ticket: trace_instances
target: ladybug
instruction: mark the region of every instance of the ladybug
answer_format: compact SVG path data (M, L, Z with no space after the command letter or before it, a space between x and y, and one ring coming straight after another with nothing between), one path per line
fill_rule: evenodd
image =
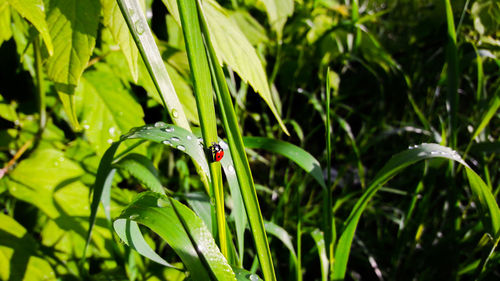
M222 147L218 144L214 142L213 141L212 146L209 147L211 154L213 163L214 162L220 162L224 155L224 151Z

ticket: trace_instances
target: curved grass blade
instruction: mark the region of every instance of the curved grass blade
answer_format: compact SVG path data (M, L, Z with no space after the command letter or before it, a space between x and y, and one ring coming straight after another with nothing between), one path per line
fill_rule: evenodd
M157 171L152 162L146 157L142 155L133 153L127 155L123 158L118 161L115 165L118 168L125 170L140 181L145 186L152 191L165 195L165 192L162 185L159 180Z
M84 248L84 257L91 238L93 227L95 223L99 202L102 202L105 210L106 215L110 221L109 211L110 191L115 169L112 165L115 154L121 142L130 139L142 139L165 144L182 151L191 156L202 170L200 173L208 174L208 165L205 156L197 138L190 132L177 126L172 125L168 125L162 122L158 122L153 126L145 126L134 128L128 133L122 136L120 141L113 143L104 154L99 165L94 186L93 195L91 206L91 214L89 218L89 227L86 244Z
M253 149L262 149L282 155L293 161L302 168L314 178L318 183L321 187L326 188L321 168L319 161L314 158L311 154L299 147L290 143L279 140L262 137L244 137L243 139L246 147Z
M122 213L120 217L114 223L120 233L120 237L125 237L125 242L129 241L131 233L131 229L127 227L127 221L133 221L143 225L151 229L167 242L182 260L186 267L190 273L193 280L236 280L235 274L226 260L217 247L209 231L201 219L194 214L190 209L173 199L154 192L144 192L139 195ZM137 247L138 243L133 246Z
M144 238L140 230L138 225L135 221L128 219L116 219L113 225L116 232L120 239L131 248L135 250L142 255L154 261L167 267L175 268L180 270L182 270L169 263L162 258L155 252L151 248L147 243Z
M326 249L323 232L322 233L319 229L315 229L311 234L312 237L316 245L318 251L318 255L320 259L322 281L327 281L328 279L328 271L329 263L326 251Z
M175 124L189 130L190 127L180 102L176 94L171 80L166 69L155 41L141 7L138 1L132 0L117 0L119 7L142 57L161 98L163 105L167 108L171 118Z
M267 233L268 233L274 236L280 240L285 246L289 251L293 258L294 266L297 266L297 256L291 240L291 237L286 230L272 222L265 222L264 225Z
M114 156L121 142L133 139L140 139L139 145L146 140L164 144L181 151L187 154L193 158L203 174L208 175L208 165L202 147L202 139L198 136L180 127L162 122L158 122L153 125L147 125L140 127L134 128L128 133L122 136L119 141L112 144L105 153L102 158L99 166L96 178L91 206L91 215L89 219L89 228L85 250L90 242L91 234L95 221L99 202L102 202L108 218L110 220L109 213L110 191L112 182L116 168L135 169L132 174L144 182L146 186L153 191L161 190L163 193L163 188L159 182L156 182L155 176L154 167L149 167L149 159L146 159L141 156ZM242 205L241 195L239 193L239 185L234 168L231 154L226 143L222 142L218 142L225 150L225 156L221 161L233 198L235 206ZM237 232L242 236L238 236L238 241L243 241L243 235L246 224L246 219L243 206L235 214L240 218L236 220L237 228ZM138 160L145 163L136 162L140 157L144 159ZM114 161L117 158L121 158L115 164ZM134 163L130 163L132 158ZM137 168L133 168L135 164Z
M349 255L352 242L357 225L362 214L368 203L380 188L383 183L405 168L421 160L433 158L444 158L458 162L466 168L466 173L473 193L477 198L482 208L488 212L490 220L486 223L494 237L498 237L500 228L500 210L491 192L487 186L482 180L465 162L453 149L436 144L425 144L410 147L410 149L394 155L379 172L371 184L362 196L357 202L344 224L344 229L337 244L335 255L335 260L333 272L333 276L334 280L340 280L344 279Z

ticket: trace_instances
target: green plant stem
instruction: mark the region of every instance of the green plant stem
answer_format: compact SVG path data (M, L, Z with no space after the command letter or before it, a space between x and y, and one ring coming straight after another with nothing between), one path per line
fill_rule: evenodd
M326 222L325 233L325 242L327 257L329 261L329 272L333 267L334 258L333 253L333 248L332 233L333 229L332 218L332 204L331 181L331 143L330 102L331 97L330 80L330 69L328 68L326 75L326 106L326 113L325 132L327 155L327 181L326 188L324 191L326 199L324 198L326 207L325 214L324 214Z
M218 64L218 60L214 49L211 43L210 36L206 22L201 10L201 4L197 1L201 24L205 37L206 48L211 62L212 81L216 87L214 87L220 106L222 122L227 135L228 143L233 158L234 166L238 181L240 185L240 190L245 207L253 238L256 245L257 254L260 264L262 272L266 281L276 280L274 268L267 237L264 227L264 223L261 212L253 179L247 157L244 149L244 145L242 137L232 101L221 66Z
M448 90L447 101L449 109L449 146L455 150L457 143L457 124L458 98L459 69L458 63L457 44L456 34L452 9L450 0L444 0L445 4L447 24L448 39L447 54L447 84Z
M35 36L34 43L33 43L35 63L36 83L37 92L38 96L39 108L39 121L40 131L43 131L46 125L46 98L44 88L43 70L41 58L40 41L39 36Z
M178 2L178 6L186 47L189 63L193 80L195 96L197 105L202 135L204 140L205 150L208 151L211 145L218 142L215 112L212 90L210 71L208 61L203 43L198 12L195 0L183 0ZM228 250L226 236L226 227L224 207L224 196L220 163L215 161L208 164L212 181L212 190L211 195L215 202L215 208L218 238L220 250L225 257L228 258Z

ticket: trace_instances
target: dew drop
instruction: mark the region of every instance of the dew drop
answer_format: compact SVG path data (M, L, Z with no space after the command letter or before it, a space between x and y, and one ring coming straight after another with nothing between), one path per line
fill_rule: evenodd
M135 219L139 218L139 215L137 214L133 214L129 216L130 221L131 220L135 220Z
M230 164L227 168L228 173L229 173L233 174L235 171L233 166L231 165Z
M168 202L168 201L161 198L160 197L157 201L157 206L161 208L170 206L170 202Z
M171 142L168 140L164 140L162 143L166 145L171 145Z
M171 140L177 142L181 140L177 137L172 137Z
M113 140L112 139L108 139L107 142L109 144L113 143Z
M191 140L193 138L189 135L188 134L186 138L188 139L186 140Z
M87 124L85 124L84 126L83 124L83 128L86 130L87 130L91 127Z
M198 140L201 144L203 142L203 138L201 137L199 137Z
M174 128L169 126L163 130L166 132L173 132L174 130Z
M172 109L172 113L171 111L173 118L178 118L179 114L177 110L176 109Z
M163 121L159 121L155 123L154 126L154 127L158 127L156 128L161 127L167 126L166 125L166 123L162 122Z
M116 128L114 127L110 127L108 131L111 136L114 136L116 132Z
M436 151L431 151L430 154L432 155L436 155L439 153Z
M259 278L256 274L252 274L249 276L249 280L254 281L260 280L259 279Z
M139 35L142 35L143 34L145 30L143 24L141 20L139 20L134 23L134 24L136 31Z
M182 151L185 151L186 148L182 145L178 145L177 148L178 149Z

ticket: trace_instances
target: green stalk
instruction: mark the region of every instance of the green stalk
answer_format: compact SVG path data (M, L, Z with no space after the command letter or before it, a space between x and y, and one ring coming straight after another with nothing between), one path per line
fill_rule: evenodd
M459 75L456 33L455 28L452 9L450 0L444 0L445 4L448 36L447 57L447 84L448 90L447 101L449 109L449 128L450 132L449 139L449 145L455 149L457 144L457 124L458 92Z
M355 28L355 34L353 50L356 51L358 48L361 42L361 32L360 27L359 29L357 25L359 18L359 5L358 0L353 0L351 6L352 11L351 12L351 18L353 25L354 30Z
M218 142L215 110L212 93L212 83L210 74L210 70L203 42L198 13L195 0L180 0L178 4L179 11L186 47L193 83L198 112L200 121L200 125L204 141L205 149L208 150L211 145ZM212 197L215 202L216 219L217 225L219 246L223 255L227 258L228 256L226 233L226 227L224 207L224 197L220 162L214 162L209 163L209 167L212 181Z
M324 189L325 196L324 200L326 209L324 214L326 222L325 229L325 243L326 247L327 257L329 261L329 271L333 268L334 256L333 257L332 225L332 209L331 176L331 146L330 113L330 100L331 96L330 79L330 70L328 67L326 75L326 110L325 135L326 139L327 159L327 182L326 189Z
M272 259L262 217L255 187L247 157L245 151L242 137L232 101L221 66L218 64L218 60L211 42L207 25L202 12L200 2L197 2L204 35L205 35L205 42L211 63L214 87L220 105L221 117L225 131L227 135L228 143L233 159L235 171L240 185L240 190L245 207L253 238L256 246L257 254L265 281L276 280Z
M40 117L39 121L40 131L43 131L46 125L46 98L44 88L43 70L42 65L41 58L40 41L39 36L35 36L33 47L34 47L35 70L36 76L36 83L39 105L39 109Z

